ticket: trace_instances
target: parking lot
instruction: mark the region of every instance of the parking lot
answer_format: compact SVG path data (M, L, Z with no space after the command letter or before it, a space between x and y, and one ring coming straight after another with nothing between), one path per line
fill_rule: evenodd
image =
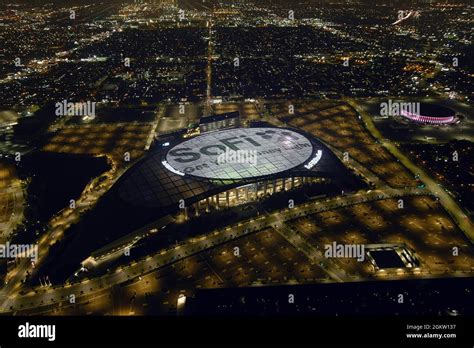
M324 245L336 242L342 244L399 244L404 245L414 251L421 264L419 269L412 272L424 274L467 273L474 272L474 253L465 237L440 206L432 197L421 196L403 198L404 208L400 210L398 200L390 199L361 204L320 213L296 219L288 224L306 236L315 247L322 249ZM368 263L359 263L353 259L332 259L350 274L357 276L369 276L375 273ZM459 248L459 256L453 255L453 247Z
M91 125L71 126L60 129L51 137L42 150L48 152L54 152L80 154L95 155L108 155L119 163L124 162L124 154L128 152L132 160L141 157L144 153L146 143L152 129L151 124L127 124L115 125Z
M283 103L267 103L267 107L272 115L292 126L297 127L317 137L341 151L348 153L350 158L359 162L371 170L389 185L395 187L415 186L416 182L410 173L403 167L380 145L367 133L360 121L357 114L349 105L340 102L316 101L294 101ZM289 104L294 106L294 114L289 114Z

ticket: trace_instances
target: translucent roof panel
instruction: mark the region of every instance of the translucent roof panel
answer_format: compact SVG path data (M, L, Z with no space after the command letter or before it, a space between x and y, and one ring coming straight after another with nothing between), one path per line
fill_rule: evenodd
M291 130L275 128L238 128L206 133L176 145L166 154L167 168L177 174L209 179L228 180L238 180L271 175L292 169L306 162L311 156L313 152L313 146L310 140L303 135Z

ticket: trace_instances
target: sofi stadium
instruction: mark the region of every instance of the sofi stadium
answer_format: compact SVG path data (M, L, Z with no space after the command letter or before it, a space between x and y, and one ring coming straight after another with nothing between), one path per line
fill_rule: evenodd
M182 212L186 217L197 216L205 212L227 208L263 199L277 193L293 190L306 185L331 186L341 190L350 190L355 179L323 143L311 136L295 129L279 128L265 125L258 127L217 130L186 139L179 137L160 143L156 151L129 170L121 180L117 193L120 199L131 205L156 209L162 213Z

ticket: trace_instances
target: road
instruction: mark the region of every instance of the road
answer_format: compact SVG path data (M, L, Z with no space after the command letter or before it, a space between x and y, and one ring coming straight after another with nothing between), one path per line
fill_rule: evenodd
M324 256L322 252L317 249L301 234L297 232L286 224L283 222L273 228L291 244L300 251L303 252L310 261L315 264L320 265L323 270L334 280L338 282L346 282L351 280L344 271L338 268L333 264Z
M212 61L214 45L212 40L213 36L213 30L212 32L213 24L212 19L208 21L209 32L208 33L209 37L208 46L208 52L206 72L206 85L207 83L206 92L205 115L211 115L212 110L211 106L212 92Z

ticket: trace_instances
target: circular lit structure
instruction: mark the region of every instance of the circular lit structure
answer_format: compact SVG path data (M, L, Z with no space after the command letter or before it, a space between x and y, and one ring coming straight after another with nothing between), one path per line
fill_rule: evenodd
M166 160L163 164L171 171L179 175L189 175L199 178L215 180L239 180L269 176L286 171L301 165L311 158L313 151L313 146L310 140L303 135L289 129L271 128L239 128L207 133L181 143L172 148L166 155Z
M456 122L455 112L451 109L443 106L425 103L421 103L419 113L414 113L409 110L402 110L401 115L413 121L418 123L435 124L450 124Z

